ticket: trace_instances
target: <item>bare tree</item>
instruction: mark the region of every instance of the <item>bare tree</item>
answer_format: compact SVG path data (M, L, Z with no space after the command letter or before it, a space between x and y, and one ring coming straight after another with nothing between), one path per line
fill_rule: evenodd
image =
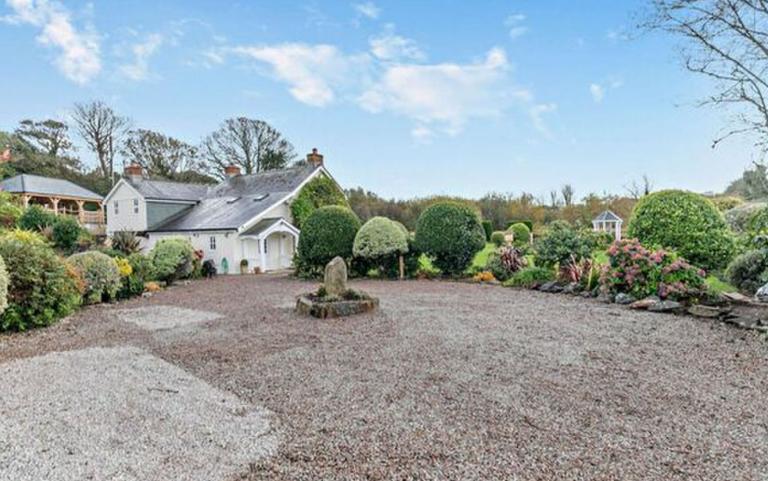
M765 101L768 90L768 4L765 0L652 0L654 15L646 22L645 27L671 32L685 40L681 52L684 65L689 71L708 77L715 82L716 90L714 94L701 101L702 105L713 105L719 107L735 107L735 123L713 142L713 147L726 138L736 134L749 133L756 134L758 139L756 143L763 151L768 150L768 106Z
M60 155L64 155L71 150L73 146L68 134L68 126L64 123L60 121L49 119L41 121L35 121L27 119L21 121L19 127L16 129L15 134L31 144L36 146L46 154L52 157L56 157Z
M634 180L629 184L625 186L626 191L628 192L629 196L636 200L642 197L651 193L653 188L652 182L647 175L644 174L642 177L642 181L641 183L635 180Z
M293 145L277 130L264 121L241 117L226 120L217 130L204 139L201 148L207 169L211 175L221 178L225 167L232 165L239 166L245 174L249 174L286 167L296 156Z
M175 138L154 131L142 129L137 129L129 131L123 146L122 153L128 160L142 166L150 176L156 176L171 179L176 178L178 174L199 169L199 161L198 152L195 147Z
M72 116L80 135L86 143L91 151L95 153L99 162L98 169L104 178L114 180L114 160L122 139L130 125L130 119L117 114L107 105L101 101L95 101L85 104L75 104Z
M550 198L550 207L555 208L559 207L560 203L559 198L559 194L557 190L553 190L549 192Z
M565 184L561 189L561 194L563 198L564 204L566 206L571 206L573 202L574 192L573 187L569 184Z

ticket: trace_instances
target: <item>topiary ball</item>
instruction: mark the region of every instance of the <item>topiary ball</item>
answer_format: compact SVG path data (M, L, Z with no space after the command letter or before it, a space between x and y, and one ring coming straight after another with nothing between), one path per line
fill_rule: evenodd
M506 236L504 232L500 231L495 231L491 234L490 241L497 247L499 247L506 243Z
M408 247L407 238L403 228L386 217L373 217L364 224L358 231L354 240L353 247L353 256L371 260L408 252Z
M514 245L524 245L530 243L531 235L531 231L526 224L522 223L515 223L509 227L508 232L513 233Z
M672 249L694 265L709 270L715 270L725 267L733 256L735 245L733 236L725 222L723 216L709 200L698 194L677 190L668 190L652 193L642 198L634 208L628 230L629 237L637 238L640 242L649 247L657 246Z
M468 206L455 202L438 202L425 209L417 221L416 234L415 240L417 248L431 257L435 266L442 270L444 274L457 275L462 273L470 264L475 254L485 246L485 233L476 212Z
M353 254L353 246L356 234L360 227L360 220L349 208L338 206L324 206L311 213L304 223L299 239L297 250L300 266L304 269L321 269L336 256L349 260Z
M168 285L176 280L187 277L192 274L194 267L194 249L190 242L186 239L181 237L168 237L157 242L157 243L150 252L149 257L152 262L154 269L154 273L158 280L165 281Z

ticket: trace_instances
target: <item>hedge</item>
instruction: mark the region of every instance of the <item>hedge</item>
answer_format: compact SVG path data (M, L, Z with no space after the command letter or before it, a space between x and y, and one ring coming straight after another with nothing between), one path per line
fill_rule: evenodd
M314 211L321 207L333 205L349 207L346 197L334 181L322 175L319 175L306 184L292 202L290 207L294 225L301 230L304 223Z
M352 259L355 237L360 227L360 220L349 208L338 206L324 206L311 213L304 223L298 243L296 265L297 271L302 275L315 275L320 273L328 262L338 256L348 260Z
M698 194L677 190L667 190L653 193L642 198L634 208L628 228L628 236L637 239L646 246L653 247L657 246L672 249L694 265L709 270L715 270L725 267L733 255L735 248L734 239L722 215L709 200Z
M415 243L418 249L427 254L433 262L444 274L455 275L461 274L470 264L475 254L485 246L485 234L477 214L474 210L463 204L449 201L435 203L426 209L420 216L417 222Z

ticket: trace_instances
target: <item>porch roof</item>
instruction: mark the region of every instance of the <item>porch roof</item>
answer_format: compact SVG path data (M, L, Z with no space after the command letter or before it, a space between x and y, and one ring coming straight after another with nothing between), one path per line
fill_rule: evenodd
M41 195L55 197L61 197L81 200L102 201L103 197L68 180L38 176L27 174L22 174L0 181L0 190L12 193L20 194Z
M287 226L288 230L292 231L294 234L298 235L298 229L287 221L287 220L281 217L282 218L266 218L261 220L249 229L240 234L241 236L258 237L269 231L278 224L283 223Z

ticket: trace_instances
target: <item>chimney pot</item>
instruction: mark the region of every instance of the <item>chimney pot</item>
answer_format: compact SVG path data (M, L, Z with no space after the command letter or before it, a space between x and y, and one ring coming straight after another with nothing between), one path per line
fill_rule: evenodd
M307 162L314 167L319 167L324 165L324 156L318 153L318 148L313 148L311 153L307 155Z
M143 176L143 169L140 165L135 163L132 163L125 167L124 172L125 176L131 181L138 181L142 180Z
M233 164L229 164L225 169L225 175L229 178L235 177L241 175L241 170L239 166Z

